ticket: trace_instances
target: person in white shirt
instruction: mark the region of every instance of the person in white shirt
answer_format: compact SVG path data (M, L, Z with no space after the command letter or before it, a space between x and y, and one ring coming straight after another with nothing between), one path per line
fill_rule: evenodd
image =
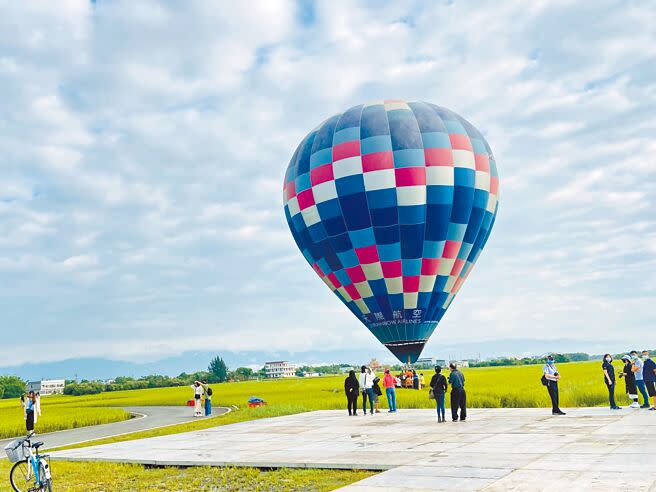
M35 395L35 410L34 421L36 425L38 419L41 415L40 394L38 391Z
M559 407L559 399L558 382L561 377L556 368L554 357L549 355L546 363L543 368L543 376L546 380L546 384L552 404L552 415L566 415Z
M194 391L194 417L201 417L203 412L202 411L202 397L204 393L203 387L199 381L195 381L191 387Z
M373 388L374 380L375 376L371 370L371 369L363 365L361 368L361 372L359 376L359 384L363 399L363 411L366 416L367 410L367 398L369 399L370 409L371 414L374 414L374 399L375 397Z

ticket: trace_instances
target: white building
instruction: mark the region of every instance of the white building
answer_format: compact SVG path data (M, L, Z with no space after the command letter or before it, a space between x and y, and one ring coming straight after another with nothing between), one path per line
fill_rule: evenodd
M271 362L266 362L264 366L266 377L268 378L295 377L296 366L288 361L273 361Z
M63 394L65 385L65 380L61 379L62 380L48 380L34 381L28 382L27 386L27 390L30 391L39 392L42 396L57 394Z

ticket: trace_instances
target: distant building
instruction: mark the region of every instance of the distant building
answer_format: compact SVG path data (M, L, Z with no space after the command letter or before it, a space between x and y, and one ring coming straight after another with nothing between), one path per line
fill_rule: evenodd
M37 392L44 396L56 394L63 394L65 385L65 380L48 380L34 381L28 382L27 386L27 390Z
M315 372L303 372L303 377L308 377L306 378L313 377L319 377L320 375L319 373Z
M448 365L446 361L442 359L438 359L434 357L424 357L418 359L414 365L417 368L430 368L434 367L438 365L443 368L444 368Z
M288 361L273 361L271 362L266 362L264 366L265 373L267 378L295 377L296 366Z
M469 366L469 361L467 360L456 361L458 360L454 361L451 362L455 363L459 368L468 368Z

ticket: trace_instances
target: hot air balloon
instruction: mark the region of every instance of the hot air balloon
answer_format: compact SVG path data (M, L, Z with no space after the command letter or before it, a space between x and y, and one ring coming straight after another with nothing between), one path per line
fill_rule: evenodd
M499 181L495 161L488 143L475 127L456 113L430 103L395 100L386 100L353 107L326 120L304 138L293 155L285 175L283 190L285 215L295 241L305 258L322 280L367 328L403 363L415 362L476 262L489 236L497 214Z

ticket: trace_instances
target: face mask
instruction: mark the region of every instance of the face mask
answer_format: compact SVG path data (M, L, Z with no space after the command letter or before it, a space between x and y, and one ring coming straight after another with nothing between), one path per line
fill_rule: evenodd
M605 360L610 363L612 360L612 358L610 357L606 357L606 358Z
M554 364L554 360L548 360L547 363L548 365L552 365Z

